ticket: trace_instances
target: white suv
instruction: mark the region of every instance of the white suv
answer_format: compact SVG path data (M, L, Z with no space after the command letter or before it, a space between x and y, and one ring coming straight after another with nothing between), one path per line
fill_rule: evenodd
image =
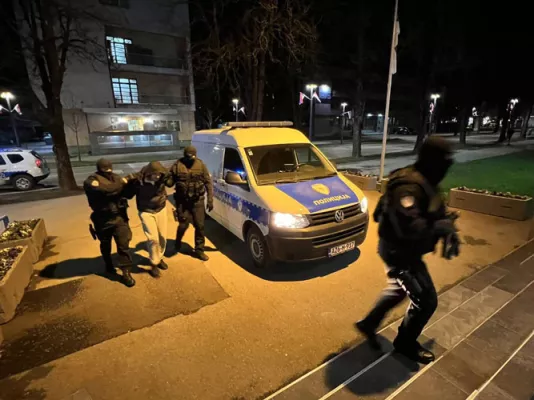
M26 191L31 189L40 181L48 177L51 172L45 160L36 151L13 148L0 148L0 186L9 185L20 191Z

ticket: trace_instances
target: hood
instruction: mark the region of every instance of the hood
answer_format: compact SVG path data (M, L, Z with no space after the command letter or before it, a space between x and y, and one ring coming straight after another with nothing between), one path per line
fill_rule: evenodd
M160 162L156 161L150 163L141 169L141 175L143 179L148 175L156 173L165 174L167 174L168 170L167 170Z
M359 202L363 195L359 190L356 190L350 185L340 176L331 177L306 181L273 185L257 186L258 193L267 204L268 208L272 211L295 214L311 214L354 204Z

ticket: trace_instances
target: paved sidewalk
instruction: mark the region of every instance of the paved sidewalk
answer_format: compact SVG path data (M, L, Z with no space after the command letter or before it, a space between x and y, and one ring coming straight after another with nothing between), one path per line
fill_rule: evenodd
M534 240L502 259L440 295L438 309L427 326L421 338L422 343L433 350L437 357L437 361L427 366L419 365L394 352L391 342L395 337L400 320L381 330L382 353L372 350L365 341L299 378L270 396L266 400L291 400L361 399L436 400L493 399L528 400L534 396L534 293Z

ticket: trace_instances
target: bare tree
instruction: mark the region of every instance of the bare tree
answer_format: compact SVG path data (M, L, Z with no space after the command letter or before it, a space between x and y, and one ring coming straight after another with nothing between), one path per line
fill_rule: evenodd
M77 188L70 160L65 133L63 115L63 106L61 102L61 93L69 59L73 57L82 57L91 62L103 60L106 56L103 47L89 33L85 26L88 21L95 22L96 18L90 11L84 1L68 0L15 0L15 21L9 21L21 40L22 48L29 71L35 73L33 81L39 84L33 88L33 98L36 114L41 123L51 132L58 173L59 186L65 190L72 190Z
M271 0L252 0L237 2L229 0L211 0L208 6L207 1L201 1L200 22L206 27L207 35L194 49L195 66L217 94L223 86L228 86L233 93L242 95L249 117L254 120L261 120L263 116L264 100L268 66L279 65L286 69L298 70L302 64L311 59L315 53L316 31L310 15L310 7L302 0L275 1Z

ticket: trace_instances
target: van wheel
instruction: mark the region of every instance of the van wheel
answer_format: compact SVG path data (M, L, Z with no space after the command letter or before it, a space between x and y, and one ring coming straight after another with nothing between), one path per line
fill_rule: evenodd
M269 249L265 238L261 232L258 228L254 226L249 229L247 233L247 242L248 250L251 256L256 267L265 269L270 267L272 265L272 261Z
M15 188L20 191L27 191L33 189L36 183L34 179L34 178L29 175L25 174L21 174L19 175L15 175L12 179L12 183Z

